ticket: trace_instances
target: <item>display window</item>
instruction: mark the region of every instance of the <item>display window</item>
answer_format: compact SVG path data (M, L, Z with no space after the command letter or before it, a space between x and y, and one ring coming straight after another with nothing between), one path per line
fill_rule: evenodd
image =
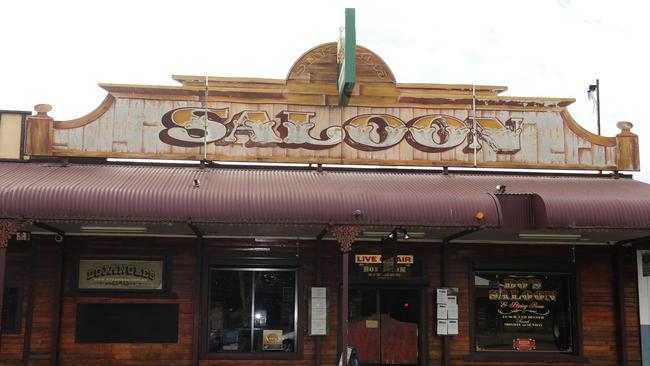
M575 282L573 273L482 270L476 269L473 277L474 351L484 353L492 352L509 353L541 353L572 354L576 353L576 330Z
M208 326L207 343L208 353L268 353L295 353L297 342L297 292L297 269L249 269L210 267L209 274Z

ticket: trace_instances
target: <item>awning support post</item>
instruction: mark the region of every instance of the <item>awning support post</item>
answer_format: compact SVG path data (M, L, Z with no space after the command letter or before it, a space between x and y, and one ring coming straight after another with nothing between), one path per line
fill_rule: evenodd
M53 318L53 335L51 341L51 352L49 362L49 366L57 366L60 352L59 342L61 334L61 323L64 295L64 290L65 288L64 283L66 275L65 271L66 255L67 254L65 236L59 245L58 250L57 277L57 282L55 288Z
M620 365L628 365L627 348L627 339L625 319L625 315L624 272L624 248L622 243L617 243L614 248L613 268L614 272L615 304L615 307L617 311L617 335L619 359Z
M480 227L473 227L450 235L442 239L442 244L440 248L440 280L441 287L449 287L449 242L451 241L480 230ZM442 366L448 366L450 361L450 343L448 337L443 335L442 340Z
M318 287L322 286L323 268L322 264L323 258L322 246L323 244L322 240L328 231L330 227L328 224L321 232L317 237L317 240L314 258L314 267L316 272L315 277L315 286ZM316 336L314 342L315 340L314 349L314 366L322 366L321 343L322 339L320 336Z
M203 285L203 236L197 234L195 254L196 267L194 275L194 281L195 287L194 291L193 320L193 336L192 359L192 366L199 366L199 358L201 343L201 335L200 333L202 325L201 320L202 309Z
M347 343L349 326L348 321L349 269L349 252L351 251L352 245L359 233L363 232L363 228L358 226L337 226L331 229L332 236L339 242L342 255L342 274L341 305L341 319L342 329L341 333L342 347L342 354L343 366L348 366L347 353Z

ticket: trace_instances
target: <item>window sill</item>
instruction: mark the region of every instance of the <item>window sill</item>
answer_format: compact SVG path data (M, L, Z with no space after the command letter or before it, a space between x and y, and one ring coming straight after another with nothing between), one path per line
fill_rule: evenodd
M519 353L484 353L476 353L469 355L463 356L463 360L468 361L482 361L507 362L548 363L590 363L589 359L585 357L571 354L559 354L537 353L529 353L525 354Z
M19 330L21 329L2 329L1 333L3 337L4 336L18 336L22 335L22 332Z
M210 360L295 360L302 359L302 354L298 353L288 353L284 352L270 353L225 353L204 353L201 357L201 359Z

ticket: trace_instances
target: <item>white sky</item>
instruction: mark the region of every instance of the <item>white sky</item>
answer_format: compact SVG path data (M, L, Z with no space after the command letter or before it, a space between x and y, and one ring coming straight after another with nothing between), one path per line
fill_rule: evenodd
M295 60L304 52L315 45L336 40L346 7L356 7L357 42L377 53L391 68L398 82L503 85L510 89L503 95L531 97L569 97L577 100L569 109L574 118L586 129L596 133L596 117L586 93L587 86L600 78L602 133L607 136L617 135L616 121L627 120L635 125L632 131L640 136L642 171L634 177L650 183L650 128L646 120L646 87L650 87L647 53L650 35L650 3L643 1L545 0L410 1L237 1L60 1L0 1L0 110L31 110L36 103L53 104L52 116L58 120L77 118L93 110L104 99L105 91L97 86L99 82L132 84L177 85L171 78L171 74L283 78Z

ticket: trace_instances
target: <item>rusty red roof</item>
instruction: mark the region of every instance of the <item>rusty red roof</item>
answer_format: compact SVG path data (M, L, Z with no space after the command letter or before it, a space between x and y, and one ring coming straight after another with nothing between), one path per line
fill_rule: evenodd
M485 226L490 227L506 227L500 201L494 193L496 185L504 185L508 194L522 193L535 195L542 206L538 210L546 216L538 220L547 228L583 228L650 229L650 185L630 179L616 179L609 177L541 176L452 173L448 174L403 172L327 170L323 171L279 168L265 169L221 168L205 168L181 166L161 166L12 163L0 163L0 218L26 218L38 220L100 220L217 223L263 223L328 224L360 223L376 225L407 225L453 227ZM479 210L485 214L483 222L476 222L475 215ZM359 219L353 215L357 209L364 213Z

